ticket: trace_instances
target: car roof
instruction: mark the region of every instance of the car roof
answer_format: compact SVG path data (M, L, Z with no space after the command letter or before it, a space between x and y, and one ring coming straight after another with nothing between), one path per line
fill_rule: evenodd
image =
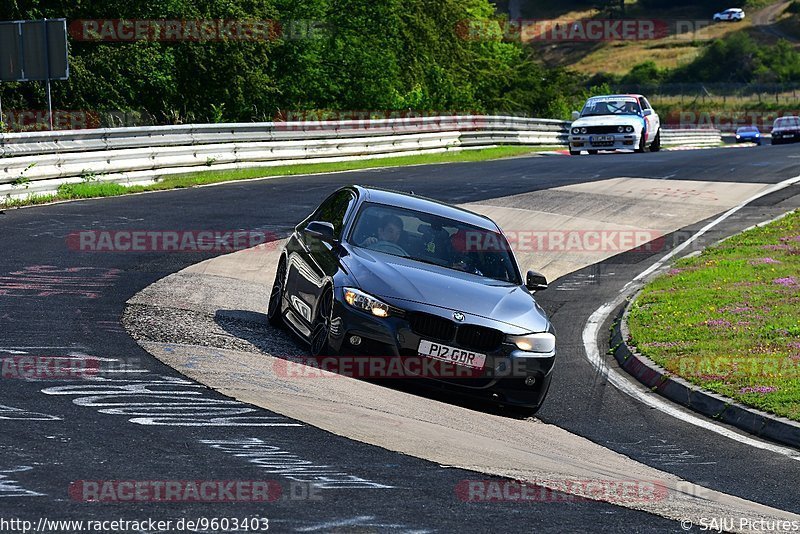
M600 98L634 98L638 99L643 97L643 95L637 94L610 94L608 95L596 95L592 97L589 97L589 99Z
M380 188L355 185L351 186L364 201L415 210L446 218L453 219L484 229L497 232L499 226L487 217L465 209L454 206L432 199L412 194Z

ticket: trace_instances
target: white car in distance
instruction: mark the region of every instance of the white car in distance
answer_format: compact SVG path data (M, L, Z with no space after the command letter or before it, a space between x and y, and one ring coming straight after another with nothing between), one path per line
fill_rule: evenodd
M660 127L660 119L644 96L633 94L622 94L591 97L586 102L581 112L573 111L573 121L569 130L569 155L579 155L584 149L590 154L597 154L599 150L610 150L625 149L643 153L647 147L653 152L660 150L661 146Z
M714 13L713 19L715 22L724 21L740 21L745 18L745 14L742 8L730 8L718 13Z

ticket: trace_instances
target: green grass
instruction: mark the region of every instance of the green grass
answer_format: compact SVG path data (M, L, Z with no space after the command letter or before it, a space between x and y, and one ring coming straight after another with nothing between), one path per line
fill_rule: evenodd
M4 203L0 199L0 207L16 207L43 204L55 201L115 196L132 193L183 188L235 180L298 175L365 169L381 167L460 162L474 162L518 156L549 150L563 149L563 147L539 147L502 146L484 149L370 159L325 163L313 163L268 167L257 167L229 170L211 170L194 172L166 177L150 185L126 186L114 183L101 182L93 179L73 184L62 184L56 194L37 195L22 199L6 198Z
M695 257L678 261L671 270L648 285L634 302L629 316L630 342L641 352L669 371L707 389L769 412L800 421L800 210L780 220L733 237Z

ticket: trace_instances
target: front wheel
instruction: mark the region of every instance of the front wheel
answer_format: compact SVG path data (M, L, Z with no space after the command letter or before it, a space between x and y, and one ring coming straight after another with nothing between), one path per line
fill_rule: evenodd
M642 131L641 138L640 142L638 147L633 150L637 153L643 153L645 150L646 135L644 131Z
M282 303L287 269L285 261L281 258L272 288L270 296L267 316L270 324L275 327L282 329L285 325L282 315Z
M598 154L598 150L588 150L588 154L590 155L594 155Z
M661 148L660 129L659 129L650 147L650 151L653 152L658 152Z
M580 155L580 151L570 150L569 149L569 154L572 156L576 156Z
M334 352L329 343L331 329L333 305L333 289L329 286L323 292L317 306L317 313L311 329L311 353L313 357L328 356Z

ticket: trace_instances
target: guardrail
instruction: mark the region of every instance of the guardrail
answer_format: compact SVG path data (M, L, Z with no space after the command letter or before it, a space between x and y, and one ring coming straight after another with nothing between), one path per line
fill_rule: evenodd
M721 131L713 129L675 130L662 129L661 134L661 139L662 145L668 146L687 145L698 147L719 145L722 142Z
M55 192L60 185L91 179L128 184L150 183L165 176L209 169L224 169L371 158L470 149L501 145L566 146L569 122L545 119L493 116L444 116L362 121L288 122L188 125L20 133L0 135L0 197L15 197ZM719 131L711 130L694 132L662 131L662 144L692 144L696 146L720 143Z

